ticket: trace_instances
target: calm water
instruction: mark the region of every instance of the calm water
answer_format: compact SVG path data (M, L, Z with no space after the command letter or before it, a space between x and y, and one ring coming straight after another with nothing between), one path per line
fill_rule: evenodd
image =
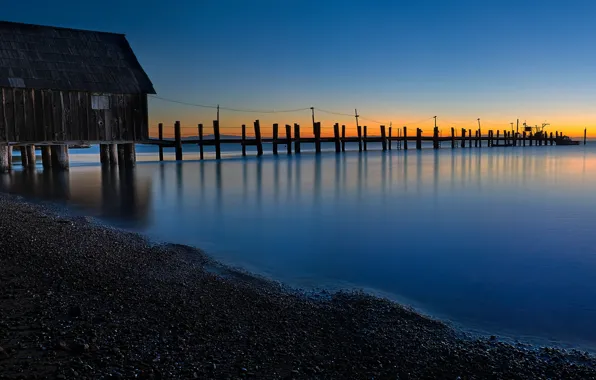
M594 348L596 340L596 146L571 147L499 148L378 152L290 156L175 163L140 162L132 173L99 168L94 150L83 150L70 156L75 164L67 174L29 173L18 171L0 178L0 189L27 196L66 203L76 212L99 217L112 224L143 233L155 239L198 246L221 261L301 287L362 288L409 304L427 313L469 328L508 335L532 337ZM139 160L156 159L151 147L138 147Z

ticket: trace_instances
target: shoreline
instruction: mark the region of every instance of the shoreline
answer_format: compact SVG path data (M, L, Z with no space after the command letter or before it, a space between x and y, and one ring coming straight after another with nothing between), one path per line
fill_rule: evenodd
M0 242L0 379L23 378L96 378L101 376L151 378L387 378L413 379L432 378L534 378L596 379L596 357L579 351L505 343L496 338L471 337L440 321L434 320L389 300L358 292L319 293L301 292L276 282L227 267L194 248L172 244L154 244L139 235L92 222L83 217L63 216L42 204L28 202L16 196L1 194L0 232L4 238Z

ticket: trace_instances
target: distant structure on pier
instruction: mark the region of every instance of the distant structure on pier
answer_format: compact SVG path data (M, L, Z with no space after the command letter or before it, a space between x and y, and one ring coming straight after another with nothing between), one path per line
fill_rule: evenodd
M0 141L11 145L58 145L63 150L67 145L86 143L129 143L148 139L148 117L147 94L156 94L152 83L142 68L123 34L100 32L0 21ZM65 154L58 152L61 161Z

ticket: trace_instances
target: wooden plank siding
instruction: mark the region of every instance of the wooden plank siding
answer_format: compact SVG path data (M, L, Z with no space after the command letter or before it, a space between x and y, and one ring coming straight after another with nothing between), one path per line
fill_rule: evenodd
M143 141L149 139L148 124L147 95L143 94L109 94L110 109L92 109L92 93L84 92L14 88L0 88L0 141L15 143L88 142L120 142Z

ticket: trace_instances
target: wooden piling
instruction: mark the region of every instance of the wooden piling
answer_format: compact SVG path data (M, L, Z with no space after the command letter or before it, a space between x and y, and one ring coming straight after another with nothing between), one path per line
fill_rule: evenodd
M421 140L422 134L422 130L419 128L417 128L416 143L416 148L417 150L421 150L422 148L422 138Z
M363 126L363 147L364 151L367 151L367 126Z
M554 142L553 138L553 134L554 133L550 132L550 145L552 146Z
M124 146L124 166L127 167L134 167L136 164L136 152L135 148L134 143L129 143L125 144L121 144Z
M48 145L41 146L42 165L44 169L46 169L51 168L52 164L51 159L51 148L49 145ZM109 155L108 144L101 144L100 147L103 146L104 150L103 154L107 157L103 157L104 161L104 162L101 163L104 165L109 165L109 161L110 159Z
M381 136L382 150L385 151L387 150L387 143L386 134L386 130L384 125L381 125L380 128Z
M199 146L200 160L202 160L204 159L204 155L203 136L203 124L198 124L198 130L199 142ZM245 149L243 144L243 150Z
M497 130L496 140L497 144L497 146L500 142L499 143L500 137L500 130Z
M124 154L124 145L122 144L117 144L117 164L123 167L125 165Z
M242 124L241 131L241 144L242 156L245 157L246 155L246 125L244 124Z
M261 133L260 126L260 122L259 120L255 120L254 125L255 138L256 142L257 152L257 156L262 156L263 154L263 149Z
M278 124L274 122L273 126L272 151L274 155L277 155L278 153Z
M23 168L27 168L28 167L28 163L27 161L28 157L26 149L26 146L20 146L19 149L20 149L20 153L21 163Z
M69 170L69 158L68 149L67 145L51 145L51 152L52 168L60 170Z
M392 127L389 127L388 140L388 149L391 150L392 150Z
M301 153L300 144L300 128L299 124L295 123L294 126L294 136L295 152L296 154L300 154Z
M216 158L217 160L221 159L221 140L220 131L219 120L214 120L213 123L214 136L215 142Z
M454 127L451 127L451 148L454 149L456 148L455 131Z
M175 157L176 161L181 161L183 158L182 147L181 134L181 130L180 121L175 121L174 127L175 141Z
M439 132L438 127L434 127L433 130L433 149L439 149L439 140L438 142Z
M340 153L341 151L340 137L339 130L339 125L340 124L336 123L334 125L334 135L335 149L336 153Z
M315 149L316 153L321 153L321 123L319 122L315 122L313 126L314 130L315 144Z
M100 144L99 149L100 147L100 161L101 165L109 165L109 159L108 144ZM41 147L42 151L42 161L44 161L43 158L44 146ZM162 148L160 144L159 148L161 153ZM45 164L44 167L45 169Z
M407 134L407 128L405 125L403 128L403 149L406 150L408 149Z
M585 128L584 131L584 145L586 145L587 137L587 128Z
M517 146L518 141L517 141L518 139L517 132L513 132L512 135L512 142L514 147Z
M118 165L118 151L117 144L108 144L108 148L109 164L110 166L114 166Z
M287 124L285 125L286 131L286 141L287 155L291 155L292 151L292 146L291 129L291 125Z
M526 133L525 129L522 133L522 146L525 147L526 145Z
M346 134L346 126L344 125L342 125L342 139L341 146L342 152L345 152L345 148L346 140L345 142Z
M163 140L163 123L159 123L158 126L158 138L161 143ZM160 144L158 148L159 152L159 161L164 161L163 146Z
M463 127L461 130L461 148L465 148L466 131L465 127L464 129Z
M9 147L7 144L4 144L0 145L0 173L8 173L10 169L9 160Z
M362 141L362 127L358 125L357 127L358 143L359 147L359 151L361 151L363 150Z
M475 130L474 147L477 148L478 146L478 140L479 142L478 134L478 130Z
M13 146L8 145L7 149L9 170L12 170Z
M533 144L533 134L531 131L529 134L529 146L532 146Z
M472 138L471 129L469 129L468 132L468 147L471 148L472 148Z
M26 147L28 168L32 169L36 167L36 157L35 146L33 145L27 145Z

